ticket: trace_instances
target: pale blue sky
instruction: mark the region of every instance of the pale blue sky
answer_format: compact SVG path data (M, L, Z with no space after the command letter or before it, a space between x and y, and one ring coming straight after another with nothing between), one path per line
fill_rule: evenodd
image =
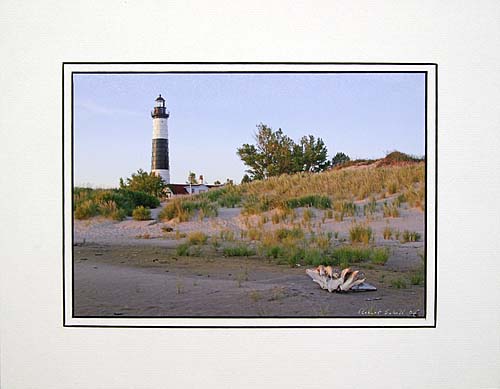
M339 150L354 158L382 158L387 151L397 150L416 155L424 156L425 116L425 75L420 73L320 74L74 74L74 159L75 185L116 187L120 177L127 177L140 168L150 171L151 158L152 119L150 112L159 93L165 98L171 115L169 119L169 138L171 182L184 184L190 170L203 175L208 183L229 178L239 183L246 168L236 154L236 149L244 143L252 143L257 124L264 123L275 129L280 128L296 141L303 135L312 134L323 139L328 149L330 159Z

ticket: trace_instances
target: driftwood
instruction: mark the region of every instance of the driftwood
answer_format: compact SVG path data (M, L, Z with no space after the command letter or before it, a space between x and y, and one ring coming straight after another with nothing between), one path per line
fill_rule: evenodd
M325 266L321 265L314 269L306 269L306 273L310 276L312 280L322 288L332 292L363 291L372 291L377 290L376 287L365 282L364 274L357 270L355 272L349 268L343 269L342 271L334 269L330 266Z

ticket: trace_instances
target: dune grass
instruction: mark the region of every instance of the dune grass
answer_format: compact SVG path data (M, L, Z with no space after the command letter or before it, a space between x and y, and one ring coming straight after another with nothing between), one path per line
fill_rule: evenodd
M77 219L87 219L98 215L116 220L122 220L127 216L131 216L137 207L150 208L156 208L160 204L159 200L155 197L142 192L136 192L125 189L98 189L75 187L73 191L73 203L74 217Z

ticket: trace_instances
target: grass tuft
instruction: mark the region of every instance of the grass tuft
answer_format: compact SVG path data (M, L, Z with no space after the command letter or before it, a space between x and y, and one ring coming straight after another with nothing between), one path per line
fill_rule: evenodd
M351 243L360 243L367 244L372 240L373 236L373 232L371 228L369 226L360 224L353 224L349 231L349 235L350 237Z

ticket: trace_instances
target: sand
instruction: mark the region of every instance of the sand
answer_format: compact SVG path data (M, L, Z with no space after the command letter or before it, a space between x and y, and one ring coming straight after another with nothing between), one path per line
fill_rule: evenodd
M423 211L403 208L399 218L385 218L376 214L369 222L375 234L375 245L389 247L391 254L386 265L360 265L370 283L379 289L375 292L332 294L320 289L305 273L305 268L274 264L266 258L224 258L220 251L202 250L200 257L179 257L174 249L186 239L174 239L173 233L167 234L161 229L168 226L181 233L202 231L209 235L217 236L221 230L232 230L237 238L241 231L257 221L240 215L240 209L219 209L219 217L176 224L151 221L135 221L130 219L119 222L98 218L83 221L75 219L74 275L75 315L85 317L99 316L184 317L220 316L283 317L318 316L325 317L370 316L410 317L424 315L424 287L406 282L406 289L393 286L392 280L408 279L422 263L423 242L401 243L394 240L383 240L382 230L388 226L397 230L417 231L424 237ZM323 211L316 211L314 222L318 230L339 233L333 244L342 245L355 218L349 217L340 222L329 219L322 221ZM263 228L269 231L283 226L267 222ZM358 216L356 222L366 222L366 218ZM153 209L153 218L159 213ZM297 209L300 218L303 210Z
M310 316L333 317L357 316L404 317L423 316L424 287L408 285L404 290L391 287L391 280L399 278L402 274L380 266L370 269L363 269L369 281L379 289L374 292L361 292L341 294L329 293L321 289L306 276L304 267L291 268L286 265L276 265L262 259L187 257L177 257L170 248L146 246L123 246L96 244L88 244L75 248L75 316L84 317L98 316L182 317L224 316L243 317L293 317Z

